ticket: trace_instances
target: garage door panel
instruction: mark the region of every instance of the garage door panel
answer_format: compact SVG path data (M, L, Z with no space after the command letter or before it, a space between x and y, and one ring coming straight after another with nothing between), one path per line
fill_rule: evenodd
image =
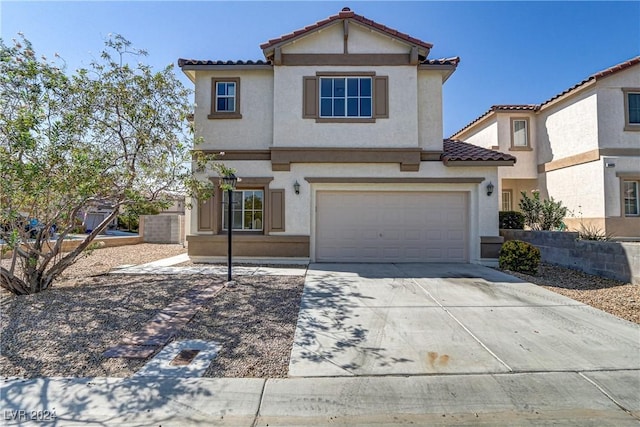
M330 262L348 261L369 262L392 262L467 261L467 226L468 218L466 193L412 192L346 192L318 191L316 202L316 260Z

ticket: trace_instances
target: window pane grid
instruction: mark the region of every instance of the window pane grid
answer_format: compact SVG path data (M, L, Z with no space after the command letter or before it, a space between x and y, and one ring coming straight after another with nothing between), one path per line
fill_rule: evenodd
M233 230L248 231L263 231L263 190L243 190L233 192ZM222 223L224 231L228 229L228 192L224 192L222 215L223 213Z
M371 78L320 78L320 117L365 117L369 118L372 114Z
M235 112L235 98L236 86L235 82L216 82L216 112Z

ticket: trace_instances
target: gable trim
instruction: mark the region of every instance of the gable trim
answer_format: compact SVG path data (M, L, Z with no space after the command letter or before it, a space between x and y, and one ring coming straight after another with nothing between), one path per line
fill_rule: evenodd
M431 178L427 177L419 178L410 178L400 177L396 178L374 177L306 177L303 179L312 184L340 184L345 183L349 184L356 183L380 183L403 184L434 184L441 184L445 183L452 184L468 184L466 183L477 184L481 183L486 179L483 177L447 177Z
M411 65L411 56L409 53L405 54L350 54L346 53L342 54L283 54L281 56L281 65L292 66L402 66Z

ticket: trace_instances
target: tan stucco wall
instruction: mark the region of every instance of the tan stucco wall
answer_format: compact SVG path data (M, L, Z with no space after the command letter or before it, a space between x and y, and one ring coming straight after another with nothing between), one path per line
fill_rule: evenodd
M544 109L537 115L538 156L537 160L539 164L556 160L590 151L598 148L597 97L595 91L591 88L552 107Z
M518 179L537 179L537 163L536 159L537 153L537 142L536 144L537 133L535 128L536 116L530 113L512 112L514 113L498 113L497 116L499 151L513 155L518 159L514 167L500 168L500 175L501 179L517 178ZM529 120L529 144L530 150L515 150L511 148L511 135L512 137L511 122L512 118L520 119L525 118Z
M203 149L266 149L272 144L273 108L273 76L271 70L257 70L253 71L239 70L222 70L220 71L200 71L196 73L195 96L195 135L204 139L203 144L197 147ZM211 119L207 117L211 111L211 99L212 77L240 77L240 111L243 119Z
M346 66L342 67L328 66L279 66L274 68L274 88L275 98L273 102L273 145L281 147L418 147L418 123L416 111L417 101L417 72L415 66L391 66L383 67L361 66ZM389 76L389 118L378 118L375 123L318 123L313 119L302 119L303 76L316 76L316 71L365 72L375 71L378 76Z
M600 144L600 148L640 148L640 132L636 131L624 131L625 123L624 98L622 88L640 88L640 64L603 79L597 82L597 96L598 116L599 122L598 133Z
M594 218L601 218L605 216L604 179L604 167L601 160L552 171L546 173L546 188L556 201L561 201L574 215L579 217L581 212L583 217Z
M419 172L401 172L398 164L291 164L291 172L282 172L272 171L270 161L229 161L224 164L237 169L238 177L273 177L270 189L285 189L285 232L270 234L275 235L302 235L311 236L311 257L313 261L315 242L313 232L315 225L315 192L319 190L388 191L468 191L470 204L469 221L470 238L469 243L469 253L471 262L480 262L480 236L498 236L498 193L494 191L491 197L486 195L486 184L490 181L497 182L497 167L446 167L440 162L423 162ZM428 184L390 183L309 183L304 179L313 177L335 177L344 178L357 177L378 178L461 177L480 177L486 180L479 184L463 183L459 184L439 183ZM293 185L297 180L301 185L300 194L296 195L293 190ZM192 231L197 229L192 225Z
M422 149L430 151L437 151L442 149L443 131L442 85L442 77L439 72L429 71L420 71L418 74L418 85L417 89L418 97L418 133L419 145Z
M295 40L293 43L285 44L282 48L282 53L287 54L332 53L342 54L344 51L344 33L342 21L337 21L333 25L323 28L321 32L313 32L306 36ZM408 53L409 49L407 45L371 30L352 21L349 23L348 36L348 49L349 53L369 53L376 54L399 53Z
M512 196L512 209L519 212L519 203L522 198L521 193L526 192L529 197L532 197L532 190L538 190L538 183L537 179L505 179L500 181L501 184L499 194L500 198L499 203L500 210L502 207L502 190L511 190Z
M462 135L461 139L472 144L482 147L490 149L495 146L499 146L498 139L498 124L495 118L486 122L482 127L474 128L473 132L469 132Z

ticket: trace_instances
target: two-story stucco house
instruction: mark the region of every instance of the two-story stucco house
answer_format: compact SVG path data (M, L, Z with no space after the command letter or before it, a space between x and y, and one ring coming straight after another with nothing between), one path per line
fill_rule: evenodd
M457 141L443 140L442 86L456 69L459 58L428 59L431 44L389 28L344 8L338 14L262 44L265 60L253 61L179 60L180 67L195 84L194 130L200 142L195 149L224 154L221 160L241 177L233 200L242 200L234 208L234 256L253 260L283 258L289 261L346 262L492 262L500 241L497 217L498 194L487 194L488 183L497 183L499 166L513 166L515 157ZM187 250L192 259L209 262L227 254L227 196L219 191L211 200L200 200L193 210ZM213 172L201 176L219 182Z
M505 151L517 157L517 164L512 168L499 168L500 209L505 210L517 210L521 191L539 190L543 197L551 197L562 202L573 214L564 220L570 229L578 229L581 223L622 238L639 238L640 233L640 56L597 73L541 104L525 105L496 105L452 136L482 147Z

